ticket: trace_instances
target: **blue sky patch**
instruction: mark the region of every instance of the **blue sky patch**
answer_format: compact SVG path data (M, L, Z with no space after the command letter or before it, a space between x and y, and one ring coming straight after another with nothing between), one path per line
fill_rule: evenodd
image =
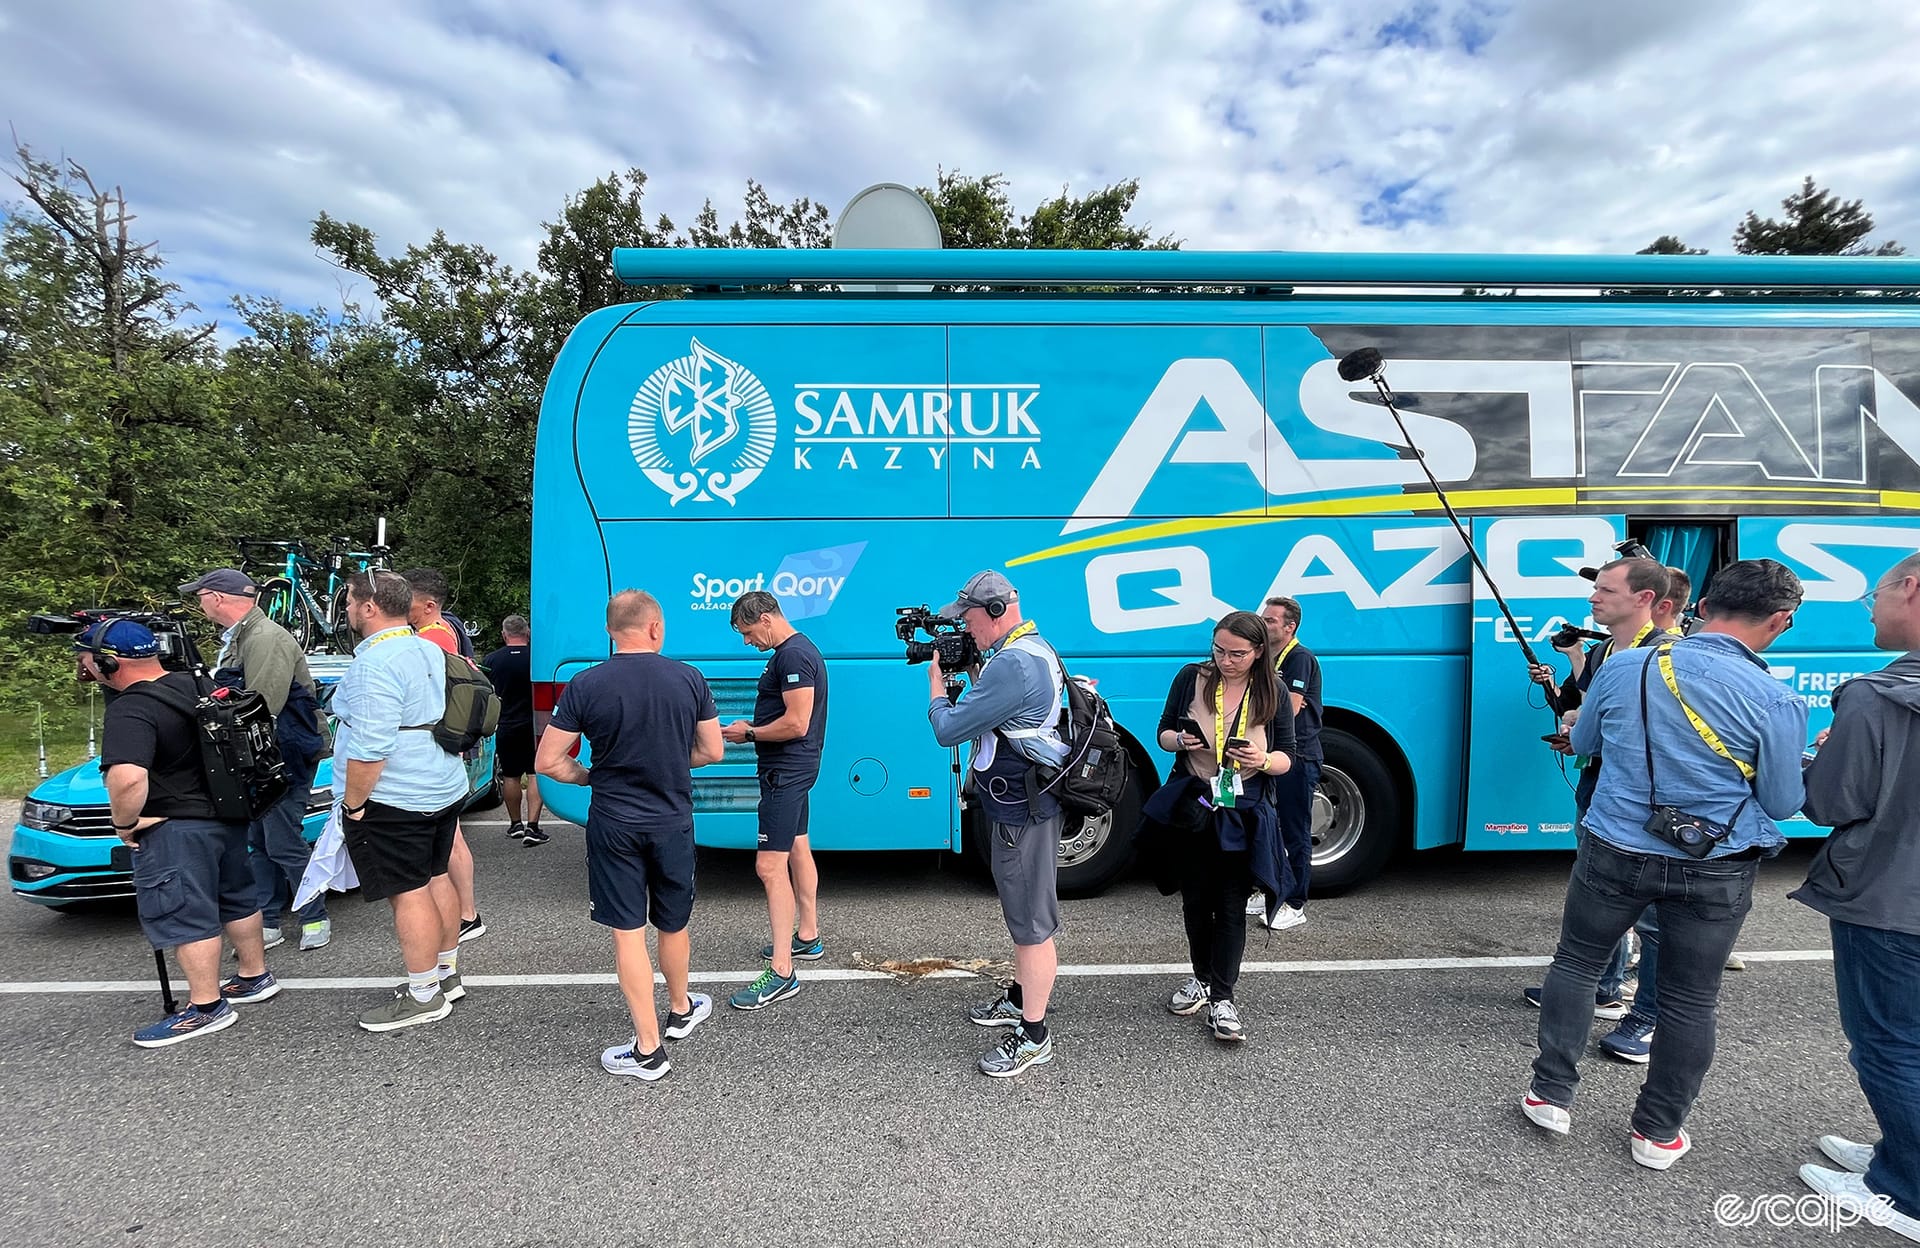
M1373 200L1362 206L1359 216L1363 224L1397 229L1411 223L1438 224L1446 220L1445 191L1420 190L1418 178L1387 184Z

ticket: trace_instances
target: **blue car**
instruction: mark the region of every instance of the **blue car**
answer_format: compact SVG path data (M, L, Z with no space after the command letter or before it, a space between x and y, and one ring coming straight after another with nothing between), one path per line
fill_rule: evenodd
M113 833L104 778L96 760L87 760L44 781L25 799L14 831L8 865L14 895L58 910L99 900L132 897L131 852ZM469 809L493 804L499 790L494 774L495 744L490 737L467 755ZM303 832L310 843L322 832L332 797L332 759L322 758L308 798ZM342 655L310 655L309 659L324 706L350 658Z

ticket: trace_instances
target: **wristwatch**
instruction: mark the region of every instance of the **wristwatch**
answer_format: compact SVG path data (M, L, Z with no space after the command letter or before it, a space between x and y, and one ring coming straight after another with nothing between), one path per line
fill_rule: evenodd
M363 813L368 804L365 800L357 806L350 806L343 799L341 805L342 813L349 816Z
M754 727L749 724L745 729L745 740L750 743L756 740Z

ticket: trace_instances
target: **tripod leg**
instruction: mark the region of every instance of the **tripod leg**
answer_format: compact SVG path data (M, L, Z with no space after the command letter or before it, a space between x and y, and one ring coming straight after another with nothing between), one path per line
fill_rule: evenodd
M154 954L165 1016L170 1016L177 1012L177 1004L171 989L170 978L163 950L155 949Z

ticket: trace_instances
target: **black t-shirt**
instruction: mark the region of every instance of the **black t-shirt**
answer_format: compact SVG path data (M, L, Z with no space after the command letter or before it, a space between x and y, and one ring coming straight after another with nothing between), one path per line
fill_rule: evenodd
M527 645L509 644L488 654L481 662L501 700L500 729L527 728L533 724L533 715L529 649Z
M625 822L671 831L691 827L693 816L690 758L697 723L719 718L706 678L690 666L651 652L620 653L573 678L562 692L551 721L554 728L583 735L591 746L589 776L595 812Z
M195 721L191 716L140 690L137 684L110 700L104 713L100 765L103 772L116 764L133 764L148 771L148 792L141 816L213 819L215 813L206 783ZM198 701L200 694L194 679L186 673L169 672L156 682Z
M828 683L825 661L815 645L803 634L797 632L774 649L758 682L752 723L758 725L773 722L786 713L785 691L809 688L815 692L807 733L803 736L789 741L756 741L757 756L760 764L818 768L822 753L827 713Z
M1284 693L1304 695L1304 703L1294 718L1294 729L1299 758L1320 763L1324 758L1320 740L1323 717L1321 668L1315 655L1304 645L1295 644L1281 661L1278 670L1280 682Z

